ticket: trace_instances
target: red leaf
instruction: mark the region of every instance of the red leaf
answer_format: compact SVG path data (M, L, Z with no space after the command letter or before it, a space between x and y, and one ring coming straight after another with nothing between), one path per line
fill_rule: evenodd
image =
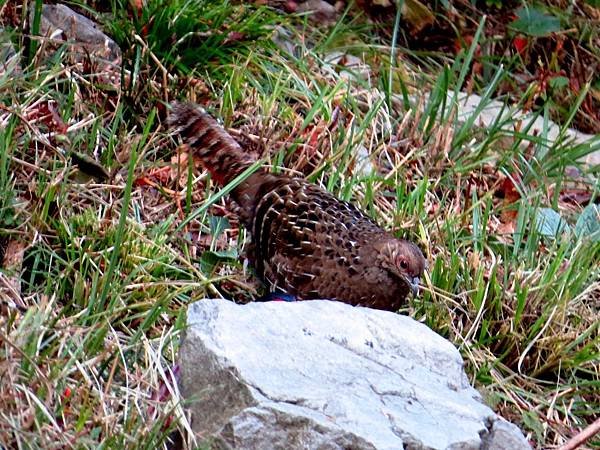
M31 120L38 120L48 127L49 131L62 134L66 133L68 127L65 123L56 107L56 103L52 100L47 102L43 102L37 105L36 109L28 110L27 118Z
M66 387L63 392L62 398L63 396L63 401L68 400L71 396L72 392L70 388L68 387Z
M508 207L518 201L521 197L511 177L507 177L503 179L497 192L503 199L502 203L503 205L503 209L500 216L500 220L504 226L503 230L507 233L510 229L514 230L515 223L518 213L517 209L509 208Z
M171 178L171 166L165 166L163 167L151 170L148 174L148 176L160 183L165 184L169 182Z
M156 184L153 182L145 176L143 176L134 180L134 186L138 187L143 186L153 186Z
M513 182L511 178L507 177L502 181L502 183L499 190L505 200L505 202L509 204L517 201L520 199L520 195Z
M524 37L518 36L513 39L513 44L519 54L522 56L524 53L528 44L528 39Z

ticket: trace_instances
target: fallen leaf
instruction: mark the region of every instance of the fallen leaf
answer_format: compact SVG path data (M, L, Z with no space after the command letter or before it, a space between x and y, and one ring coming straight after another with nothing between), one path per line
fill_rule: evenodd
M518 53L522 56L524 53L527 47L528 43L528 39L524 37L520 36L518 36L513 39L513 44Z
M511 177L504 177L496 193L498 196L502 198L500 218L501 225L499 226L498 231L501 234L511 234L514 232L516 225L516 221L519 209L514 206L519 201L521 197Z
M165 184L169 182L172 178L172 168L169 166L164 166L164 167L153 169L148 173L148 177L155 180L161 184Z
M584 205L591 201L592 196L592 192L587 189L570 189L568 190L564 190L560 192L559 201L561 202L578 205Z
M70 153L73 162L78 168L82 172L101 181L108 179L110 175L106 169L100 164L90 157L86 155L75 152Z
M245 36L245 34L241 32L235 31L233 31L228 34L226 38L223 42L223 44L226 44L243 40Z
M583 211L576 222L575 229L575 233L578 238L581 239L588 237L593 242L600 242L600 205L590 204Z
M63 120L56 106L56 102L52 101L40 102L36 107L29 110L26 115L27 120L40 122L48 127L49 131L65 134L68 128L66 124Z
M133 185L137 187L150 186L154 187L155 183L145 176L141 176L143 177L139 177L134 180Z
M417 0L405 0L403 5L402 14L405 19L411 26L413 35L421 32L424 28L433 24L435 19L434 15L430 8L426 5Z
M560 19L557 17L546 13L540 9L533 7L525 7L518 8L516 12L518 18L509 24L510 27L521 33L536 37L544 37L561 30Z
M560 215L559 213L550 208L538 208L535 219L536 227L538 233L544 236L555 238L564 232L570 230L570 226L566 222Z
M2 261L0 266L5 274L0 279L0 298L5 299L10 299L18 309L26 310L26 306L21 297L21 274L24 254L27 244L20 240L12 239L7 242Z
M513 220L505 222L501 222L496 231L498 235L504 236L505 237L509 235L513 235L516 229L516 221L514 220Z

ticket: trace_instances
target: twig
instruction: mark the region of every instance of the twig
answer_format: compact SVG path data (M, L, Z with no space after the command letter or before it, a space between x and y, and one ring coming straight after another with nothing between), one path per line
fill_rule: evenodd
M565 445L561 446L558 450L573 450L577 448L588 440L596 434L600 432L600 418L599 418L583 430L569 440Z

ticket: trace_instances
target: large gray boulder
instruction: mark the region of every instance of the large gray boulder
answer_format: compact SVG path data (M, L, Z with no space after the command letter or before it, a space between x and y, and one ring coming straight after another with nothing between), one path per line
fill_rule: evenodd
M333 301L274 302L239 305L223 300L204 300L189 306L187 329L180 348L181 390L191 411L193 430L201 441L211 442L213 448L240 449L521 449L530 448L518 428L500 418L482 403L480 395L470 385L464 372L461 356L453 345L423 325L407 317L388 312L350 306Z

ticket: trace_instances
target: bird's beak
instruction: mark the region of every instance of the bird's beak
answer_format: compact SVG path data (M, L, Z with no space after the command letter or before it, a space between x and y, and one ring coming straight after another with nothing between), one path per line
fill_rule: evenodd
M410 283L409 283L412 294L416 297L417 296L419 292L420 279L419 277L415 277L410 280Z

